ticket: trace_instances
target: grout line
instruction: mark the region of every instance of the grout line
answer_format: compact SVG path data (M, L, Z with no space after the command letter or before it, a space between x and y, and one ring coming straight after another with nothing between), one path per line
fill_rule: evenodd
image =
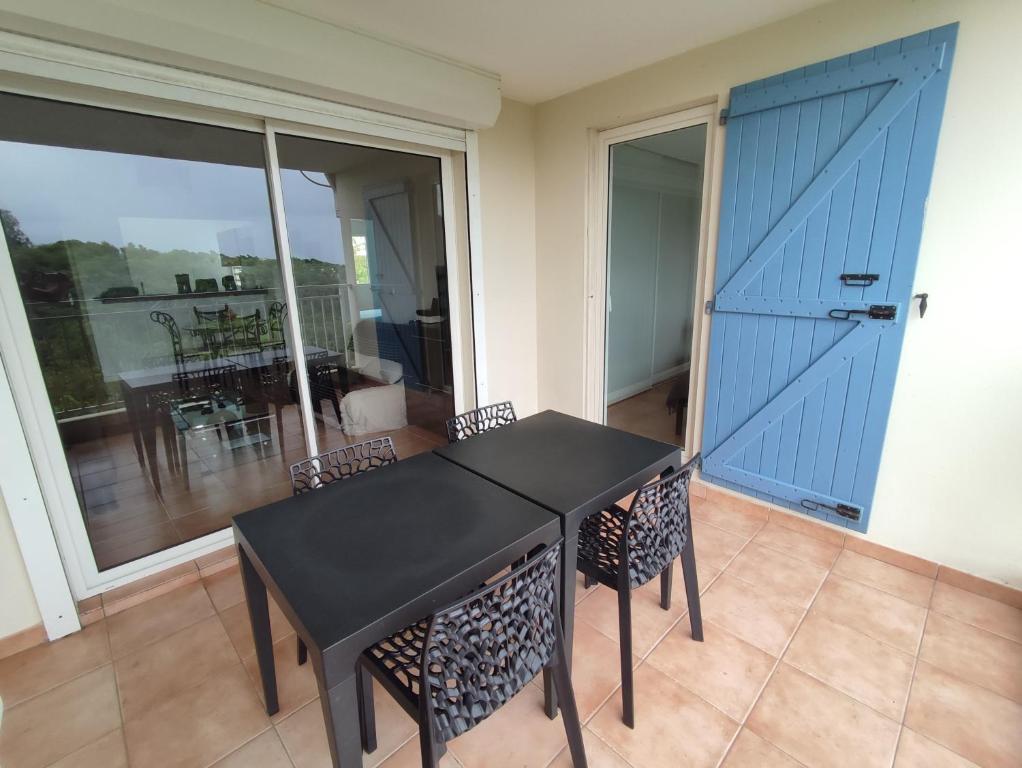
M918 667L920 653L930 615L930 609L927 608L921 633L916 648L913 661L912 671L910 676L904 704L899 722L900 727L898 732L891 764L893 766L894 762L897 758L898 751L905 728L905 721L914 686L916 671Z
M740 734L745 728L747 721L782 662L790 646L816 601L819 594L833 570L833 566L837 559L833 562L818 586L809 604L804 610L800 619L778 656L773 667L756 694L741 721L740 726L731 740L717 764L719 768L730 753ZM798 760L764 737L755 734L779 751L795 760L801 764Z

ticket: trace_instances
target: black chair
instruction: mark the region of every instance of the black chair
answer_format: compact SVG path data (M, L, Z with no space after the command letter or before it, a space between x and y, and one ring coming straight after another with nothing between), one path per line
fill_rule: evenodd
M362 663L418 724L422 764L428 768L437 766L448 741L464 733L493 714L546 668L550 669L558 695L574 767L585 768L586 761L577 709L565 656L557 600L560 541L542 550L505 576L449 606L373 645L363 653ZM371 718L366 716L363 730L375 729ZM370 743L375 740L375 733L368 733Z
M474 435L479 434L515 422L516 416L513 405L509 400L475 409L455 416L447 420L446 424L450 443L454 443Z
M263 334L268 326L262 319L260 310L256 309L253 313L246 315L238 315L227 320L223 327L223 335L222 344L227 351L234 354L255 351L261 351L263 347Z
M313 456L309 457L291 465L289 472L294 496L315 490L336 481L349 479L395 462L399 459L389 436L346 446ZM307 648L302 639L298 637L298 664L302 666L307 660ZM368 692L371 698L371 685Z
M622 677L623 719L627 726L634 728L634 695L632 662L631 591L644 585L658 575L661 579L661 608L670 609L674 558L681 557L693 640L703 641L700 606L688 496L691 474L701 458L697 455L677 471L642 487L636 494L628 510L618 505L586 518L580 526L577 568L585 575L587 587L597 582L618 591L619 633Z
M287 307L284 303L275 301L269 305L268 316L268 338L270 346L283 346L285 342L285 330L284 325L287 314Z
M337 385L335 381L335 375L342 376L336 364L329 361L329 353L325 351L318 351L306 355L311 402L314 412L324 424L322 405L322 400L328 400L332 405L338 425L343 424L337 394Z

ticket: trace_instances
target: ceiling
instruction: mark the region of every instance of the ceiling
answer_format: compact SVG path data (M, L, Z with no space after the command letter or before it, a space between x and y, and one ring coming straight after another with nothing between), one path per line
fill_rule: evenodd
M499 74L506 97L531 103L537 103L822 4L827 0L566 0L520 0L512 2L493 0L373 0L262 0L267 3L339 26L350 28Z
M698 165L703 165L705 158L706 136L706 125L700 125L671 131L633 140L627 143L633 146L662 155Z

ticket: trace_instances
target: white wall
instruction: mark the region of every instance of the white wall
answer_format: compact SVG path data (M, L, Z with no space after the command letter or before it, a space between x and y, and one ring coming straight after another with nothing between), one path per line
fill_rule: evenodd
M488 401L512 400L519 415L528 415L537 411L537 337L535 204L534 111L530 106L504 99L500 116L494 128L479 133L480 188L486 324ZM581 291L580 286L561 286L569 291ZM556 328L544 332L557 333Z
M961 23L921 249L916 289L931 294L926 320L909 319L868 539L986 577L1022 586L1022 504L1016 484L1022 427L1022 344L1016 303L1010 293L1022 280L1022 261L1018 254L1017 218L1022 204L1022 145L1016 132L1022 117L1022 90L1011 57L1022 18L1022 4L1014 0L844 0L690 52L542 104L536 110L536 198L539 406L583 413L583 279L588 133L717 99L722 107L732 86L955 21ZM713 177L716 199L722 160L719 130ZM710 250L715 246L717 210L711 207Z
M0 613L0 639L39 624L41 619L10 520L7 507L0 496L0 602L2 606Z

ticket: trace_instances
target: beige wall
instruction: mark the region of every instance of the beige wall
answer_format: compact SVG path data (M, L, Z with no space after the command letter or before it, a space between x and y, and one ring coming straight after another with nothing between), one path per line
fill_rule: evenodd
M512 400L520 416L537 411L537 356L535 199L534 108L505 99L496 127L479 133L480 188L485 301L488 392L490 402Z
M1022 423L1022 349L1016 303L1009 294L1022 278L1022 259L1018 258L1017 218L1022 207L1022 145L1016 133L1022 117L1022 88L1009 58L1022 20L1022 4L1014 0L851 0L830 4L749 33L710 45L540 105L536 112L536 199L539 405L581 414L583 405L583 287L588 131L622 124L718 98L723 107L729 87L951 22L961 22L920 256L916 288L931 295L927 318L909 321L868 538L990 578L1022 586L1022 506L1015 483ZM991 285L1005 286L1005 294L991 294ZM719 181L721 157L718 151L714 172Z
M0 496L0 606L0 639L38 624L41 619L10 520L7 507Z

